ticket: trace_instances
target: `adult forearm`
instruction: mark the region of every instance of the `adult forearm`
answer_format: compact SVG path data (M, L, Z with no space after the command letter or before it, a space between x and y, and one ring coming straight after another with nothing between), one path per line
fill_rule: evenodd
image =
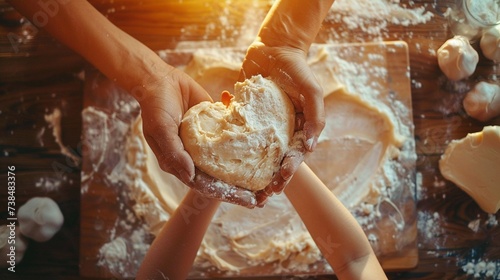
M109 78L115 81L127 90L131 91L139 89L158 77L170 71L170 67L163 62L154 52L138 41L115 26L89 3L83 0L16 0L10 0L11 5L30 20L38 28L42 28L58 40L82 56L97 68Z
M335 0L278 0L272 7L264 20L258 35L258 40L269 46L287 46L302 49L300 50L307 51L317 35L321 27L322 23L334 1Z

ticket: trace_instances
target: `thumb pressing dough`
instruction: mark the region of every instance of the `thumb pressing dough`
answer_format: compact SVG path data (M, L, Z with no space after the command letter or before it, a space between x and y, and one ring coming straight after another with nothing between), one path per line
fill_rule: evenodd
M234 96L229 100L227 95L224 102L202 102L192 107L185 113L180 128L180 135L186 150L191 156L196 166L205 173L233 185L255 191L263 189L270 183L275 172L279 171L282 159L289 148L294 131L295 111L292 103L286 94L272 81L259 75L241 82L236 83L234 87Z

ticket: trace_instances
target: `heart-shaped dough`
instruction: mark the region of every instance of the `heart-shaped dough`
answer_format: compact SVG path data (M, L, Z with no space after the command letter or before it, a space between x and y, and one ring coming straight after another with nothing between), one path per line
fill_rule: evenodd
M288 96L274 82L257 74L250 79L234 84L234 97L225 102L202 102L192 107L185 113L180 128L180 135L186 150L191 156L196 166L205 173L233 185L255 191L265 188L271 181L273 176L280 168L281 162L290 145L294 130L295 114L294 107Z

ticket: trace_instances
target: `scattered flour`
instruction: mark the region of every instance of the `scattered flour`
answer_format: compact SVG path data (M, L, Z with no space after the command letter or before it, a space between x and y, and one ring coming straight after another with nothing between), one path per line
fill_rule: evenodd
M71 151L67 146L63 144L62 140L61 125L62 112L59 108L55 108L52 113L44 115L44 119L52 130L53 135L56 143L59 145L61 153L66 156L72 160L74 165L77 166L80 164L80 158L73 153Z
M122 278L133 278L144 256L149 248L149 230L144 226L129 230L131 232L129 236L114 236L117 231L112 231L110 241L102 246L99 251L99 261L96 265L106 267L115 277Z
M326 42L331 43L362 42L380 41L395 40L396 39L410 42L414 35L413 32L407 31L403 33L398 33L400 28L395 33L391 33L391 27L405 27L428 23L436 16L432 11L436 4L424 3L414 3L417 1L383 0L336 0L332 6L326 20L334 26L327 29ZM436 56L436 47L431 44L428 47L427 53L431 56ZM423 85L415 80L414 87L420 89ZM415 47L420 51L423 46L415 44Z
M434 212L432 213L428 212L424 212L420 211L418 214L418 218L417 225L420 236L419 240L425 243L431 242L434 238L440 236L443 232L441 225L441 218L438 212ZM439 246L435 246L437 250Z
M137 116L138 110L138 104L120 90L115 92L112 112L89 106L82 113L84 138L85 144L88 148L86 156L92 164L90 168L82 170L81 189L82 197L92 191L92 184L104 181L105 185L117 189L117 205L119 214L112 229L105 233L109 235L109 241L100 248L98 256L98 266L106 267L113 276L120 278L133 278L150 245L152 238L151 231L155 231L154 226L167 219L168 215L163 211L159 201L148 190L140 175L145 164L145 154L134 152L143 149L142 142L137 141L137 137L127 137ZM95 230L102 230L101 218L96 216ZM40 184L44 185L45 181L41 180Z
M494 258L490 259L478 257L472 257L458 261L458 266L469 276L468 280L471 277L475 279L489 279L496 280L500 279L500 260ZM482 230L488 230L494 227L498 226L498 222L497 218L495 214L489 214L483 222L483 218L479 217L469 222L468 226L472 231L476 233Z
M122 237L119 237L107 243L102 246L99 251L100 257L100 261L99 259L98 265L102 265L106 264L106 265L112 273L112 274L117 275L115 274L121 275L125 273L124 261L126 260L128 254L127 251L127 243L126 239Z
M468 225L468 228L472 230L473 232L477 233L479 231L480 223L480 219L477 219L470 221Z
M473 232L477 232L482 229L480 228L483 224L485 229L489 229L498 226L498 222L497 218L495 214L488 214L487 218L483 221L482 217L478 217L477 219L471 220L468 224L468 228L470 228Z
M42 177L35 183L35 187L43 189L48 192L55 191L59 190L60 186L61 188L62 180L58 178ZM63 178L61 179L65 179L67 178Z
M434 180L433 185L435 188L441 188L446 186L446 182L443 180L438 180L440 179L436 176L434 176Z
M387 29L390 24L394 25L407 26L415 25L425 23L435 15L422 5L416 6L412 1L407 5L400 4L400 0L363 0L359 1L347 0L337 0L334 3L326 20L332 21L346 27L347 29L352 30L359 29L365 33L371 35L381 41L386 34ZM346 37L341 34L332 34L337 38Z
M470 261L466 263L466 264L462 266L462 270L468 275L470 275L475 278L482 279L488 278L489 279L500 279L500 262L497 260L485 260L477 259L479 260Z
M492 214L488 214L488 220L484 223L489 227L494 227L498 225L498 221L496 215Z

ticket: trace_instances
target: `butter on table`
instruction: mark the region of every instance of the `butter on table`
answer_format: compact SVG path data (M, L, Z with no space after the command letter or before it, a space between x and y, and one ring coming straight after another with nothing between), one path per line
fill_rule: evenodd
M484 211L490 213L496 213L500 208L500 126L485 126L481 132L473 133L468 134L465 138L451 142L442 156L439 163L440 171L445 178L453 182L471 196Z

